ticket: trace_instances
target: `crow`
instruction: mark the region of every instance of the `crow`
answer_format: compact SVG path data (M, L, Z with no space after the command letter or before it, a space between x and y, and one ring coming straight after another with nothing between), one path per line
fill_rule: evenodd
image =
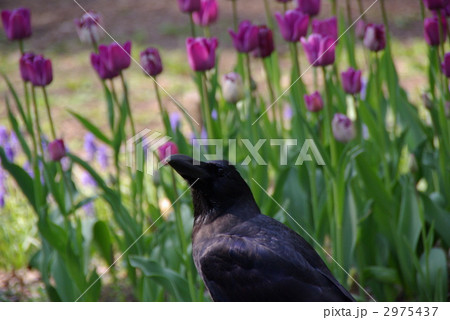
M213 301L222 302L288 302L292 301L301 302L314 301L343 302L355 301L353 297L335 278L315 250L298 234L281 223L261 213L249 187L235 168L226 161L216 161L195 163L192 158L181 154L169 157L168 164L191 185L194 210L194 223L192 237L192 246L194 263Z

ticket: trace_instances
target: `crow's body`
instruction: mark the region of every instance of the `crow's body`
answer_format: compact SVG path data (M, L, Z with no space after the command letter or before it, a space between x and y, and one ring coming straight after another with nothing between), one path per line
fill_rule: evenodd
M338 283L315 250L299 235L279 222L261 213L247 185L236 170L225 162L205 163L194 167L189 157L178 155L168 162L176 170L192 185L195 217L192 237L194 262L214 301L354 301L353 297Z

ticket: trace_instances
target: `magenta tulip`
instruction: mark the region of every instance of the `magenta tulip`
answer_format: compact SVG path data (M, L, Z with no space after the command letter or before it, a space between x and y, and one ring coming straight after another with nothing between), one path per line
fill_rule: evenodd
M156 48L147 48L146 50L142 51L140 55L140 59L141 65L145 71L146 74L150 76L154 77L158 75L163 71L163 67L159 52Z
M120 72L114 71L110 71L103 60L101 59L99 54L92 53L91 56L91 64L101 79L111 79L118 76Z
M447 33L447 22L445 16L442 16L442 39L441 37L441 33L439 21L437 16L429 18L424 19L424 36L427 43L431 46L439 46L446 39Z
M308 30L309 20L309 16L303 13L298 10L288 10L284 15L280 13L276 13L275 17L277 19L281 34L286 41L291 42L296 42L300 41L300 38L306 36Z
M244 21L240 23L237 33L230 29L229 33L232 38L234 46L236 50L242 53L248 53L252 51L257 47L258 43L258 27L253 25L250 21Z
M47 148L49 157L52 161L60 161L62 158L66 156L66 150L64 142L62 139L58 139L49 143Z
M315 67L320 66L326 66L334 63L335 59L335 53L336 43L332 38L328 37L324 37L318 34L311 34L308 38L302 37L301 42L307 57L311 65Z
M31 15L29 10L25 8L21 8L10 11L8 10L3 10L1 13L2 22L6 33L7 38L10 40L17 40L24 39L30 37L32 33L31 26Z
M384 25L380 24L368 24L366 27L364 38L364 44L369 50L377 52L382 50L385 48L386 44L386 40L385 29Z
M320 11L321 5L321 1L319 0L297 0L298 2L298 9L304 13L312 17L318 15Z
M217 38L188 38L186 41L186 45L189 63L191 67L195 71L204 71L209 70L215 67L216 57L216 49L218 45L218 41Z
M271 29L264 25L258 27L258 44L254 52L255 57L265 58L270 56L273 52L275 48L274 47L273 34Z
M75 20L75 22L77 33L81 41L87 43L97 43L101 37L102 33L102 29L100 28L101 20L101 16L93 11L89 11L80 18Z
M334 117L332 121L332 128L333 134L336 140L343 143L346 143L352 140L356 137L356 133L355 128L353 123L346 115L337 113Z
M201 1L199 0L178 0L179 9L183 12L187 13L191 13L197 11L201 9Z
M328 19L322 20L314 19L312 22L312 33L316 33L321 35L325 37L326 35L334 40L338 40L338 29L337 18L333 17Z
M53 78L52 68L52 64L50 59L45 59L42 55L38 55L28 54L22 61L22 65L23 71L21 74L24 80L26 79L30 81L34 86L39 86L41 87L46 86L52 82Z
M171 156L179 153L178 147L177 146L174 142L170 141L168 142L165 143L165 144L158 148L158 155L161 162L167 163L168 159Z
M445 0L423 0L424 3L426 7L430 10L439 10L444 8L446 4L447 1Z
M119 75L122 71L130 66L131 62L131 42L129 41L122 46L116 43L113 43L109 45L99 45L99 54L91 53L91 63L94 68L102 79L110 79L115 77Z
M309 95L304 95L304 98L307 110L311 112L318 112L323 109L324 105L324 103L321 94L317 91Z
M201 9L197 11L193 12L192 16L194 21L197 25L203 26L207 26L217 21L218 15L218 4L216 0L202 0L201 5Z
M442 64L442 70L446 77L449 78L450 78L450 52L445 54L443 63Z
M361 92L362 86L361 76L362 74L361 70L356 70L351 67L346 71L341 73L342 85L344 89L345 92L349 94L357 94Z
M30 52L27 52L22 55L19 62L20 72L22 78L24 82L28 82L31 81L31 76L29 73L29 69L28 64L32 64L33 61L35 56L34 53Z

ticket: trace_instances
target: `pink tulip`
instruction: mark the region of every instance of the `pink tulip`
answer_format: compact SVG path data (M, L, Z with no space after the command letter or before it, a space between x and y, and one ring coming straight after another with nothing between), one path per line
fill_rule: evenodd
M201 2L201 6L200 10L193 12L192 16L194 21L197 25L203 26L207 26L217 21L218 15L218 4L216 0L202 0Z
M48 144L48 150L49 158L53 161L59 161L64 157L66 156L66 150L64 142L62 139L58 139L53 141Z
M197 11L201 9L201 1L199 0L178 0L179 9L183 12L186 13L191 13Z
M188 55L188 60L191 67L194 71L204 71L209 70L215 67L216 59L216 49L218 45L218 41L217 38L188 38L186 42L186 46Z
M318 34L312 34L307 38L304 37L300 39L308 59L311 64L316 67L319 66L325 66L333 64L335 60L335 53L336 43L332 38L328 37L324 37Z

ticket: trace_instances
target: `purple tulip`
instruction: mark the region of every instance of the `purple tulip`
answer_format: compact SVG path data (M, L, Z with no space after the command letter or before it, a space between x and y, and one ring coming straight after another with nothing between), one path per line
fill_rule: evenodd
M298 10L299 10L308 15L312 17L318 15L320 11L321 4L321 0L297 0L298 2Z
M318 112L323 109L324 103L320 93L317 91L309 95L304 95L304 98L307 110L311 112Z
M427 43L431 46L439 46L446 39L447 33L447 22L445 16L442 16L442 39L440 33L440 26L439 21L437 16L429 18L424 19L424 36Z
M445 54L443 63L442 64L442 70L446 77L449 78L450 78L450 52Z
M342 85L344 89L345 92L349 94L357 94L361 92L362 84L361 78L362 74L362 70L356 70L351 67L346 71L341 73Z
M264 25L260 26L258 26L258 44L254 52L255 57L265 58L270 56L273 52L275 48L274 47L273 34L271 29Z
M171 156L179 153L177 145L174 142L170 141L169 141L165 143L165 144L158 148L158 154L160 161L165 162L167 161L167 157L168 158Z
M192 16L194 21L197 25L203 26L207 26L217 21L218 15L218 5L216 0L202 0L201 2L201 6L200 10L193 12Z
M369 50L377 52L382 50L385 48L386 44L385 28L384 25L380 24L368 24L366 27L364 38L364 44Z
M66 150L63 139L58 139L53 141L48 144L48 153L49 157L52 161L59 162L62 158L66 156Z
M358 39L364 39L365 32L366 28L366 24L364 20L361 19L356 23L355 28L355 34Z
M257 47L258 43L258 27L253 25L250 21L244 21L240 23L237 33L230 29L229 33L232 38L234 46L238 52L244 53L248 53L252 51Z
M81 41L87 43L97 43L101 37L102 33L102 30L100 26L101 22L101 16L93 11L89 11L80 18L75 20L75 22L77 33Z
M335 139L340 142L345 143L346 143L352 140L356 137L356 133L353 122L345 115L344 114L336 113L332 121L332 129Z
M50 59L45 59L42 55L38 55L29 54L25 58L21 63L21 74L24 80L26 79L30 81L34 86L39 86L41 87L49 85L53 79L52 64Z
M300 38L306 36L308 30L309 20L309 16L303 13L298 10L288 10L284 15L280 13L276 13L275 16L278 22L279 27L282 35L285 40L289 42L296 42L300 41Z
M2 22L6 33L7 38L10 40L17 40L24 39L30 37L32 33L31 28L31 15L29 9L24 8L21 8L10 11L8 10L3 10L1 13Z
M313 19L312 24L312 33L316 33L321 35L325 37L326 35L334 40L338 40L338 31L337 18L333 17L328 19L323 20Z
M31 81L31 77L28 71L28 64L32 64L33 61L35 56L34 53L30 52L27 52L22 55L19 62L20 69L20 73L22 78L24 82L28 82Z
M179 9L183 12L187 13L191 13L197 11L201 9L201 1L199 0L178 0Z
M160 56L159 51L155 48L147 48L146 50L142 51L140 55L140 59L141 65L145 71L147 75L154 77L160 74L163 70L162 62Z
M131 63L131 43L132 42L128 41L122 46L116 43L113 43L109 45L99 45L99 54L91 53L91 63L94 68L102 79L110 79L115 77L121 73L125 69L129 67Z
M335 53L336 43L332 38L328 37L324 37L318 34L311 34L308 38L302 37L301 42L310 63L311 64L316 67L319 66L326 66L334 63L335 59Z
M194 71L204 71L209 70L215 67L216 59L216 49L218 45L218 41L217 38L188 38L186 41L186 45L188 56L188 60L191 67Z
M430 10L438 10L443 9L446 5L447 0L423 0L424 3L426 7Z

